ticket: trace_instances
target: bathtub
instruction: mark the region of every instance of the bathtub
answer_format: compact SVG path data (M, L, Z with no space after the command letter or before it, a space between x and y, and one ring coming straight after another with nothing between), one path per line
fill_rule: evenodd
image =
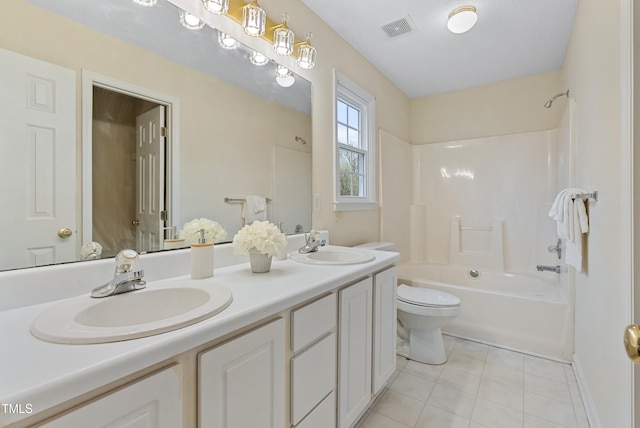
M507 348L564 360L570 360L572 352L572 334L573 312L568 302L566 290L561 286L557 274L515 274L477 269L477 277L472 276L472 268L460 266L410 263L398 266L398 281L408 285L440 290L455 295L461 299L461 313L455 320L441 330L446 333Z

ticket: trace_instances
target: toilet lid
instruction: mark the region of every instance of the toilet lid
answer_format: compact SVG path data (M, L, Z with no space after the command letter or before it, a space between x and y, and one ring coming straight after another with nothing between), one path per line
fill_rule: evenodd
M414 287L402 284L397 287L397 298L402 301L407 303L421 306L436 307L452 307L460 305L461 302L459 298L453 295L441 291L418 287Z

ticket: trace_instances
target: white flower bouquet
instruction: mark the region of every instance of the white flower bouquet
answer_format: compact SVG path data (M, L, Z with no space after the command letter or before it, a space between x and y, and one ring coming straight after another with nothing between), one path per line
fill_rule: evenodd
M249 225L246 225L234 236L232 244L234 248L234 253L239 254L249 254L253 248L261 254L265 254L272 257L276 252L287 244L287 240L286 235L279 230L276 225L268 221L255 221Z
M185 239L185 243L189 245L198 242L200 235L199 231L203 228L206 242L219 242L225 240L227 236L226 230L216 221L204 218L197 219L194 219L189 222L185 223L179 235L181 238Z

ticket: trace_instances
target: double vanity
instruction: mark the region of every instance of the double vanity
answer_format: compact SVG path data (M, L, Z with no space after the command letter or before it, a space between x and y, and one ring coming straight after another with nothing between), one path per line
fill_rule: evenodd
M146 289L91 301L88 295L92 288L108 279L113 260L0 273L0 301L13 292L18 303L12 307L0 306L0 380L0 427L41 427L103 426L116 421L116 426L193 427L350 427L359 419L395 370L395 298L397 253L359 250L328 246L306 256L295 254L295 237L290 240L290 258L273 261L270 273L254 275L244 257L233 256L228 245L216 246L216 270L212 279L190 280L188 273L189 249L145 255L140 260L148 281Z

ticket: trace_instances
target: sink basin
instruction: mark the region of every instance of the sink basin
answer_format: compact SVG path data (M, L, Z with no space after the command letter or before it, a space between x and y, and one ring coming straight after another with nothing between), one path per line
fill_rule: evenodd
M375 256L373 252L365 250L359 250L348 248L319 248L318 251L306 254L294 253L289 257L293 260L304 263L322 265L345 265L363 263L375 260Z
M182 280L140 290L98 299L85 295L69 299L52 306L40 313L31 326L31 331L36 337L50 342L74 344L104 343L139 338L171 331L196 323L213 316L226 308L232 302L232 294L227 287L216 285L199 285L196 281Z

